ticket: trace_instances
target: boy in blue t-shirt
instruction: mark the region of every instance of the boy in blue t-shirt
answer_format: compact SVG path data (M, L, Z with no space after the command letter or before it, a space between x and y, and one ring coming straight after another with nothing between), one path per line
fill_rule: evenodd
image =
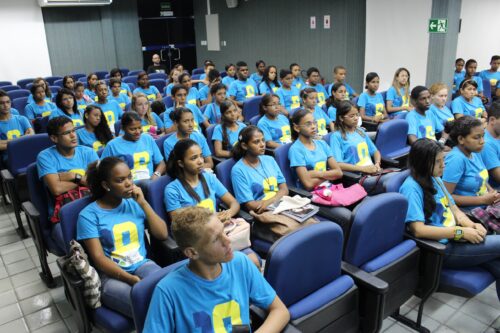
M233 253L230 244L230 240L224 231L224 226L217 217L206 208L196 207L179 209L172 223L172 231L176 240L184 255L189 258L189 262L172 271L158 283L153 294L144 326L144 332L175 332L218 331L231 332L235 325L243 325L250 329L249 306L253 304L268 311L268 316L260 328L264 332L280 332L289 320L290 316L285 306L258 270L245 255L239 252Z
M312 67L307 70L308 82L309 83L307 87L309 87L315 89L317 93L318 106L321 107L325 104L326 100L329 96L329 94L321 83L321 78L320 73L318 69L314 67Z
M122 93L121 90L122 88L121 83L118 79L112 78L111 80L110 78L110 83L111 93L109 97L109 100L116 101L119 105L122 110L125 111L125 110L128 104L129 106L131 102L131 100L127 93Z
M333 74L334 80L333 84L338 83L342 83L345 87L346 89L345 100L350 100L358 96L358 95L352 87L347 83L345 81L347 73L347 69L343 66L335 66L333 70Z
M488 80L490 82L491 90L491 96L485 96L489 98L495 96L495 92L497 87L497 85L500 81L500 72L498 72L498 68L500 67L500 55L495 55L491 57L490 65L490 69L481 71L479 74L479 77L484 80Z
M228 94L231 99L235 100L237 105L242 108L244 103L246 99L256 96L257 92L257 86L255 82L250 78L248 78L248 65L244 62L241 61L237 63L237 77L238 79L231 83L230 88L229 86Z
M493 188L498 190L500 187L500 142L499 138L500 132L500 102L496 102L492 104L488 113L488 122L484 134L484 140L485 142L482 150L480 154L487 170L489 174L490 184Z
M250 78L255 82L256 86L260 86L259 85L262 81L264 72L266 68L266 65L264 61L263 60L259 60L256 62L256 66L257 72L251 74Z
M9 141L25 135L30 135L35 134L28 119L23 116L13 114L14 109L11 109L11 102L10 98L6 92L0 89L0 158L2 162L6 162L7 158L6 149Z

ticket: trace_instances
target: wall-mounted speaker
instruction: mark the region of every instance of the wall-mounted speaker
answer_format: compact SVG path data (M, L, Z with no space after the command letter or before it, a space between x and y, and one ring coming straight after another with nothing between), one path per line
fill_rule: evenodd
M226 0L227 6L229 8L236 8L238 5L238 0Z

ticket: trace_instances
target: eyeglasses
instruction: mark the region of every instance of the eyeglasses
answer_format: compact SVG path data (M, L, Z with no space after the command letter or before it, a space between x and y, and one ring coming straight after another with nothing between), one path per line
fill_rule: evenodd
M359 118L360 114L358 113L350 115L345 115L342 117L352 119Z
M309 121L303 124L299 124L300 127L312 127L316 125L316 123L317 122Z

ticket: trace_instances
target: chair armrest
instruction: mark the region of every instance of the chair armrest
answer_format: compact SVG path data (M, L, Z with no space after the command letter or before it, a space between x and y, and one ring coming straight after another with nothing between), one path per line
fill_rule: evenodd
M425 239L420 239L415 237L409 233L405 233L405 238L410 239L415 241L420 249L422 249L437 253L437 254L444 255L444 254L446 247L445 245L437 241Z
M175 251L179 250L179 248L175 240L169 235L166 240L162 240L162 241L157 240L157 244L166 251Z
M382 157L381 160L381 166L384 168L399 168L401 167L400 162L394 159L389 158L385 157Z
M271 156L275 157L274 156L275 148L271 148L267 147L265 149L265 154Z
M254 331L259 327L260 327L265 320L267 316L267 312L264 310L260 308L253 305L251 305L250 308L250 315L252 319L252 328ZM290 323L288 323L286 327L281 331L284 333L300 333L302 332Z
M363 175L356 173L347 171L343 171L342 182L343 183L349 185L355 184L359 182L363 176Z
M40 215L38 211L31 201L26 201L21 204L22 209L30 218L35 219L39 219Z
M11 172L7 169L3 169L0 171L2 179L9 182L14 181L14 177Z
M226 160L228 158L217 157L214 155L211 156L213 161L214 161L214 166Z
M309 191L302 189L294 187L288 187L290 195L299 195L303 197L310 198L312 198L312 195Z
M253 216L248 213L241 208L240 209L240 210L236 216L242 218L249 223L252 224L254 220ZM219 203L219 207L224 210L227 210L229 207L223 203L221 203L223 202Z
M342 261L341 268L344 273L352 277L356 284L358 286L371 291L375 292L379 294L384 294L388 291L389 285L385 281L362 270L357 267L350 264L346 262Z

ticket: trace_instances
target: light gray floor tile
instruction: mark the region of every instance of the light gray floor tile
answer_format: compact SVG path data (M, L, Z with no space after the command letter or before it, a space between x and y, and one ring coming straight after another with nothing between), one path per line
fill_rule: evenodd
M439 322L424 314L422 318L422 326L426 327L428 329L432 332L436 330L442 323ZM418 315L417 309L413 309L407 314L405 316L414 321L418 320L417 319L417 315Z
M29 257L25 259L20 261L15 262L11 264L6 265L6 268L9 275L14 275L31 269L35 267L35 266L32 260Z
M497 309L497 310L500 315L500 302L498 299L497 292L496 294L496 289L486 288L484 291L474 297L474 299L478 300L484 303Z
M20 249L4 255L3 254L2 258L5 265L7 265L24 259L28 259L30 256L27 250L25 249Z
M9 290L0 294L0 312L2 307L13 304L17 302L17 299L14 291L13 290Z
M435 332L436 333L456 333L458 332L449 327L445 325L443 325L439 327Z
M10 280L7 276L7 278L1 279L0 282L0 293L3 292L7 291L12 289L12 285Z
M399 323L395 323L395 324L389 327L384 333L399 333L414 332L413 330Z
M26 248L30 247L35 245L32 238L26 238L28 239L24 239L23 242Z
M22 317L22 313L18 303L14 303L3 307L0 310L0 325L2 325L9 322Z
M390 316L383 321L382 329L381 327L381 332L385 332L388 329L397 322L392 318Z
M470 299L460 310L460 311L468 315L489 326L492 325L500 313L500 311L486 304L474 299Z
M425 303L424 310L424 314L428 315L433 319L441 323L444 323L457 311L453 308L435 299L431 298Z
M49 292L45 292L23 300L19 302L22 311L24 315L25 316L45 308L52 304L53 302Z
M49 294L50 293L52 298L56 303L65 300L64 287L61 286L61 287L54 288L49 290Z
M26 324L24 319L20 318L13 321L11 321L5 324L0 326L0 332L13 333L24 333L24 332L28 333L29 331Z
M28 327L31 331L35 330L49 324L59 321L61 319L55 306L51 306L31 314L26 316L25 317Z
M61 320L54 323L45 326L39 329L33 331L33 333L65 333L69 332L68 329L65 324L64 321Z
M35 268L30 270L26 271L16 275L11 276L11 280L12 284L15 288L19 287L28 283L34 282L40 280L40 277L38 272Z
M24 249L25 247L24 243L21 241L17 241L17 242L9 244L4 246L0 246L0 253L2 256L9 253L17 250Z
M473 318L461 312L457 312L447 321L446 326L451 328L460 333L483 332L488 328L488 326Z
M47 291L47 289L43 281L39 280L22 286L15 289L17 296L19 300L22 300L27 298L41 293Z
M468 299L463 297L458 296L445 293L433 293L432 297L437 299L442 302L456 309L458 309L462 307Z
M1 265L3 266L0 266L0 279L3 279L8 277L8 273L5 267L6 266Z
M18 235L16 234L9 234L11 235L0 236L0 246L2 246L14 243L19 241L20 239Z
M72 315L73 313L73 309L71 305L65 300L62 301L55 304L62 318L66 318Z

